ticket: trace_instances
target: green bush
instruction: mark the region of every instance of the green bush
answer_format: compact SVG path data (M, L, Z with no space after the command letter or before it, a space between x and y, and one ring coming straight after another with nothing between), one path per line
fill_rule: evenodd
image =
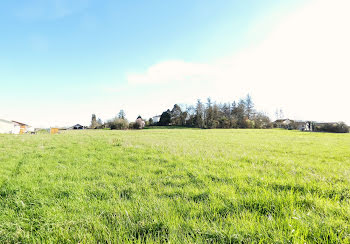
M124 130L129 128L129 124L127 120L125 119L124 119L117 118L113 120L108 122L107 125L107 127L113 130Z
M343 122L338 122L340 123L328 124L316 125L316 131L325 132L342 133L349 133L349 127Z
M135 122L131 122L130 124L129 122L129 129L135 129L135 125L136 127L135 123L136 124Z

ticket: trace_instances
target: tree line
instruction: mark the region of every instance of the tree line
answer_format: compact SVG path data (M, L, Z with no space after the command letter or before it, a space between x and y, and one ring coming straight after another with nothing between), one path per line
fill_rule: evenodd
M254 104L250 95L249 94L243 99L241 99L237 102L235 101L231 103L219 103L213 102L209 97L204 104L200 99L194 106L186 106L186 109L183 109L176 103L171 110L169 109L165 111L161 114L160 121L156 123L151 119L149 121L149 125L170 126L184 126L189 127L210 129L217 128L271 128L272 126L270 119L266 114L255 110Z
M116 117L107 121L107 122L103 123L101 119L97 119L96 115L92 114L91 124L90 124L89 128L92 129L109 129L115 130L136 129L142 129L144 128L146 124L144 120L143 120L141 116L138 116L135 122L130 122L126 119L126 115L124 110L120 110L120 111Z
M114 130L137 129L142 129L146 126L170 126L187 127L207 129L222 128L250 128L261 129L274 128L297 129L300 127L294 121L285 128L275 120L274 124L266 114L255 109L255 105L249 93L247 96L236 101L225 103L218 103L208 98L204 104L199 98L195 105L181 105L175 104L172 109L168 109L161 114L159 121L155 121L151 118L147 121L143 120L139 115L134 122L129 122L126 118L125 110L120 110L116 117L107 121L104 123L93 114L91 121L90 129L110 129ZM331 132L344 133L349 132L349 127L343 122L333 124L325 123L319 124L315 123L313 131L326 132ZM283 118L283 110L276 111L276 117Z

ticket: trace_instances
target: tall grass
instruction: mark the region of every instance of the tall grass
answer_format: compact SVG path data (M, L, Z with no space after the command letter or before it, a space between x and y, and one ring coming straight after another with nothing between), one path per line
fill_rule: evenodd
M0 135L0 242L56 242L69 243L124 242L221 243L259 242L263 243L308 242L318 243L325 242L333 243L350 242L350 136L346 134L321 134L279 130L207 130L155 129L138 131L77 131L56 135Z

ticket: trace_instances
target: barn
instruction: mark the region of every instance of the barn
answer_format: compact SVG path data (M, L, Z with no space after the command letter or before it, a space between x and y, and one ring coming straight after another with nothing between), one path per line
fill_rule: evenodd
M72 126L66 129L71 130L82 130L86 128L85 126L84 128L84 126L80 124L75 124L77 125Z
M76 130L83 130L84 128L85 127L79 124L77 124L73 126L73 129Z

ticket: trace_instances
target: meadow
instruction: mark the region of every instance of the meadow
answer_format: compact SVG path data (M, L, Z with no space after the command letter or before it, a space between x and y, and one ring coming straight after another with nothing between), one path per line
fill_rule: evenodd
M350 243L350 134L311 133L281 130L247 130L154 129L144 130L120 131L88 130L84 131L71 131L56 135L0 135L0 243L6 243L166 243Z

